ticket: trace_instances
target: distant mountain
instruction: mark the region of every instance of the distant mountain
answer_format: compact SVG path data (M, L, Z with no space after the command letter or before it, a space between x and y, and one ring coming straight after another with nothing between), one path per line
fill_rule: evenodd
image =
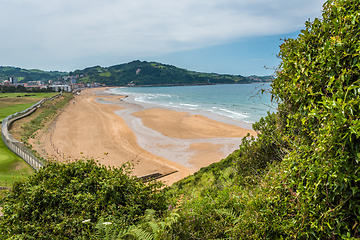
M56 80L68 75L72 76L76 76L78 83L92 83L96 82L110 86L123 86L127 85L144 86L152 85L150 86L194 85L217 84L234 84L241 83L264 82L268 82L272 80L273 76L252 76L246 77L239 75L235 75L211 73L204 73L191 71L173 66L155 62L149 62L136 60L131 62L107 67L96 66L86 68L82 70L76 70L70 73L57 71L44 71L36 69L24 69L16 67L6 67L0 66L0 81L8 80L11 77L19 82L40 81L46 82L49 80Z
M42 81L45 82L49 80L55 80L63 76L65 76L69 74L65 72L53 71L44 71L36 69L24 69L16 67L2 66L0 66L0 81L3 80L7 80L11 77L16 78L18 82L38 81Z
M70 72L69 75L79 77L77 81L87 83L96 82L105 84L108 86L122 86L129 85L144 86L185 85L217 84L233 84L240 83L263 82L272 81L272 76L262 77L253 76L249 77L245 77L240 75L232 75L212 73L202 73L179 68L171 65L168 65L155 62L149 62L136 60L128 63L106 67L96 66Z

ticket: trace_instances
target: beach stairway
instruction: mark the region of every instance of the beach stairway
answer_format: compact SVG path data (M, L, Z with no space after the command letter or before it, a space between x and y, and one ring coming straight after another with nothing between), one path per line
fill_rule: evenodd
M179 171L174 171L169 173L163 174L157 172L138 177L138 179L140 179L144 182L148 182L152 180L159 179L174 173L178 172Z

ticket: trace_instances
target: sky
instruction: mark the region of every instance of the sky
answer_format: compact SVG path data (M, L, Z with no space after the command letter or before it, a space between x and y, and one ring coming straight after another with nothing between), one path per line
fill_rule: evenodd
M0 0L0 66L13 66L30 69L69 71L99 65L105 67L137 60L159 62L194 71L241 75L272 75L281 61L276 57L283 38L296 38L306 21L321 17L324 0L182 0L35 0Z

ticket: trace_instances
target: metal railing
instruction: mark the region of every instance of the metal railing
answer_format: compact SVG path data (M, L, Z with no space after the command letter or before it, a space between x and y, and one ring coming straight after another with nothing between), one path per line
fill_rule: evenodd
M31 166L34 170L38 170L40 168L45 165L32 153L32 151L25 146L24 143L17 141L9 132L9 128L11 124L15 121L27 116L34 112L38 108L46 101L53 100L61 95L57 95L50 98L44 99L35 104L29 108L21 112L16 113L7 117L2 121L1 128L1 134L4 144L13 152L20 157ZM157 172L152 174L148 175L137 177L145 182L146 182L164 177L177 172L178 171L174 171L166 174L161 174Z
M38 170L40 168L45 165L32 153L32 151L25 146L24 143L18 141L10 134L9 129L10 125L15 121L22 118L27 116L34 112L37 108L41 107L44 102L57 98L61 95L57 95L50 98L44 99L40 101L24 111L18 112L7 117L2 121L1 126L1 133L2 139L5 145L13 152L21 158L31 166L34 170Z

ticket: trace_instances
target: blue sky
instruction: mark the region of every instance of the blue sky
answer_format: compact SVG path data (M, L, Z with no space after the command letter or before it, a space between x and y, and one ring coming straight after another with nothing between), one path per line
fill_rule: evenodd
M176 0L134 0L130 1L120 0L3 0L0 4L0 53L0 65L49 70L71 71L97 65L108 66L136 60L156 61L195 71L242 75L271 75L275 71L263 67L273 68L278 66L280 60L276 58L281 43L280 38L295 38L303 27L306 20L321 16L323 1L315 0L251 0Z
M280 59L276 57L279 51L279 46L284 38L296 38L300 32L298 31L290 33L270 36L261 36L248 38L238 41L194 50L171 53L165 55L157 58L161 62L179 66L190 70L194 70L202 72L212 72L224 74L230 74L247 76L252 75L271 75L274 73L274 69L278 67Z

